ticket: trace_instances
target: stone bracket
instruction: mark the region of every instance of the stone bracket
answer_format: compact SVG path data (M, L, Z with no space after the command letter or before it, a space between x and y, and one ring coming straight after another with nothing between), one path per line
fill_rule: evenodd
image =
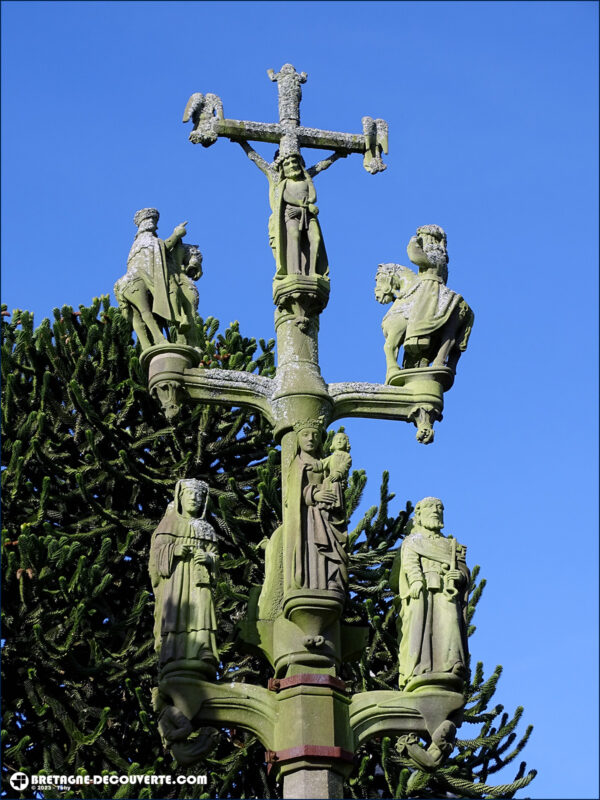
M462 693L432 688L422 687L417 691L412 692L389 690L379 690L357 693L352 698L349 711L349 721L354 735L355 747L375 736L405 734L409 732L431 736L442 722L455 716L457 720L464 705L464 697Z
M273 379L241 371L217 369L196 369L185 370L184 376L185 386L192 400L214 405L226 405L250 408L262 414L271 425L275 425L275 417L271 402L274 389Z
M206 369L198 367L201 355L198 351L190 347L167 344L152 347L143 352L141 359L142 366L148 368L148 387L151 393L167 382L175 384L185 390L190 399L208 404L247 407L259 412L274 426L275 422L271 401L274 390L274 383L273 379L243 371L216 369Z
M187 670L170 672L159 680L159 688L162 696L189 720L194 728L204 726L244 728L256 735L267 751L269 763L277 766L280 776L301 768L317 769L321 763L342 773L351 761L355 750L368 739L385 735L397 736L410 733L429 738L446 719L460 725L464 699L462 693L424 685L412 691L378 690L358 693L351 697L344 696L345 682L331 675L307 673L270 681L269 689L242 683L213 683L202 679ZM289 724L290 719L297 720L298 726L295 731Z
M451 387L454 376L452 370L444 367L440 368L425 367L417 369L404 370L403 384L394 386L361 382L329 383L328 390L333 402L333 420L349 417L362 417L411 421L417 416L421 408L429 409L440 418L443 408L443 393Z
M276 743L275 732L278 716L278 702L276 697L265 688L243 683L212 683L184 673L171 673L160 680L159 687L161 693L170 698L175 706L197 725L236 726L249 730L257 736L266 748L274 747Z
M142 364L149 368L149 388L151 392L168 381L184 389L191 400L208 404L237 406L250 408L263 415L279 435L287 427L285 398L295 396L293 392L288 395L282 383L282 374L273 379L242 371L218 369L207 369L196 367L201 355L192 348L168 344L151 347L142 354ZM330 404L331 411L326 415L329 421L350 417L393 419L415 422L421 431L424 426L430 429L434 420L441 419L443 407L443 393L452 386L454 374L449 368L422 367L424 368L402 370L402 385L392 386L374 383L350 382L324 384L320 391L322 396L316 397L316 388L312 393L324 408Z

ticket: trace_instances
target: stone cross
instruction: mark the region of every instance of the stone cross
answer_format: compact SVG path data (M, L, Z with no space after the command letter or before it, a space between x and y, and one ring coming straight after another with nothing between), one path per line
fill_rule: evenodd
M360 655L366 645L368 629L344 624L341 616L348 585L343 482L351 463L348 438L343 434L332 446L332 454L323 459L322 440L326 428L338 418L359 417L405 420L417 425L421 442L431 441L433 420L441 419L444 392L453 384L453 370L443 366L403 369L393 385L358 382L326 383L321 373L318 352L319 317L329 297L329 264L323 257L310 178L341 156L356 152L364 154L364 166L371 174L384 170L380 154L387 151L387 124L365 116L362 135L306 128L300 124L301 86L308 76L286 63L278 73L267 71L279 92L279 123L262 123L226 119L218 95L196 93L189 99L183 118L195 124L189 140L207 147L223 136L237 142L248 152L250 140L279 144L282 174L256 154L256 163L269 177L272 213L269 228L278 268L273 281L278 362L275 379L238 370L200 368L201 351L191 343L167 342L144 348L141 365L148 370L148 386L172 418L184 405L198 403L247 407L259 413L268 421L281 448L283 520L266 545L264 585L253 588L246 618L238 624L240 638L251 651L263 653L275 672L267 688L242 682L218 683L206 677L215 672L211 651L212 620L204 623L200 653L165 664L160 673L158 691L161 731L181 763L189 764L186 748L196 749L198 740L180 741L196 726L241 727L256 734L265 747L265 759L283 781L284 798L341 798L344 778L350 773L355 751L370 738L401 735L429 739L439 748L428 756L431 764L455 728L451 718L465 705L459 675L437 675L403 691L388 689L358 692L349 698L340 676L342 663ZM308 261L308 269L298 268L299 259L283 258L284 226L295 221L308 246L319 246L319 257ZM286 161L300 161L301 148L334 149L334 155L297 176L286 173ZM198 607L209 608L207 590L197 596ZM453 568L449 577L458 580L460 573ZM199 635L195 628L189 642L195 643ZM456 568L457 548L449 559ZM156 529L155 552L162 532ZM293 224L286 231L292 241ZM198 515L190 504L189 516Z
M302 96L301 84L306 82L308 74L296 72L295 67L287 62L277 74L271 69L267 71L270 79L278 84L279 104L279 123L266 123L223 118L223 105L219 97L213 94L194 93L188 101L183 118L184 123L192 119L194 126L189 138L192 143L199 143L206 147L212 145L220 136L238 141L258 141L278 144L281 157L300 153L302 147L333 150L341 154L360 153L364 154L364 168L373 175L385 169L380 153L388 153L388 129L386 121L366 116L362 118L363 134L353 134L309 128L300 125L300 103Z

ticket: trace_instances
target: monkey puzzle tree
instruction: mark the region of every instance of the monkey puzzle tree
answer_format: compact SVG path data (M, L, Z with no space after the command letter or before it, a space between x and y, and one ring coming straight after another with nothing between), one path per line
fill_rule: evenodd
M221 568L216 595L220 655L219 678L265 685L271 673L265 661L240 646L237 623L243 618L252 586L260 585L264 576L262 544L280 523L279 456L269 427L253 412L195 405L169 425L148 393L137 346L122 315L104 297L75 312L66 306L35 329L30 312L2 313L3 412L3 721L2 726L3 796L15 796L5 780L17 769L31 774L207 774L208 786L85 786L43 789L44 797L277 797L279 790L268 775L262 747L251 734L232 729L212 733L212 747L191 767L179 767L162 747L150 698L156 670L152 630L153 599L147 569L150 535L166 508L177 478L199 477L210 485L209 515L219 537ZM481 665L476 666L469 686L465 720L482 726L476 737L458 740L456 753L440 769L422 770L396 750L391 739L362 746L346 788L350 797L434 797L439 796L510 797L534 777L522 764L513 783L493 788L487 778L520 755L531 729L516 741L521 708L510 718L499 706L489 709L501 668L485 681ZM397 685L397 649L393 607L386 577L411 507L389 516L390 493L385 475L379 505L369 510L349 534L351 598L344 613L347 623L368 623L373 632L368 648L357 662L344 665L344 678L351 688L391 688ZM200 324L203 365L272 375L274 368L273 343L244 338L235 324L219 335L217 322L210 318ZM349 516L357 508L367 478L357 470L351 476L346 496ZM470 617L484 587L474 574Z

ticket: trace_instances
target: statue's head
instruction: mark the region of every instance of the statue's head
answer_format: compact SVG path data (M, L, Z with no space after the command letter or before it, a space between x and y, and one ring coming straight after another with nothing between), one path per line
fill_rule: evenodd
M284 156L281 160L281 165L284 177L289 178L297 178L303 176L303 159L298 153L291 153Z
M446 234L442 227L431 223L430 225L419 226L416 232L417 236L421 237L425 244L440 244L446 247L447 241Z
M295 74L296 72L295 68L291 63L287 63L282 66L280 70L280 74L285 75Z
M445 231L439 226L431 224L419 227L407 246L407 251L410 259L421 267L426 266L433 268L445 283L448 275L447 267L449 259L447 249L447 239Z
M324 438L323 421L323 417L316 419L307 419L298 421L294 426L297 440L297 449L315 456L320 450Z
M194 280L198 280L203 275L202 267L203 257L201 252L196 245L187 245L188 259L188 263L185 271L188 276L189 277Z
M439 532L444 527L444 506L442 502L439 498L431 497L425 497L416 504L414 514L414 525L430 530Z
M176 482L174 502L177 513L186 517L200 517L205 515L209 489L208 484L203 481L195 479L183 479Z
M456 727L454 723L449 720L445 720L435 730L432 737L433 742L441 748L447 748L449 744L451 749L456 737Z
M334 435L331 444L331 451L342 451L349 452L351 448L348 435L345 432L341 431Z
M159 211L154 208L145 208L136 212L133 219L134 223L138 228L138 232L152 230L156 230L159 218Z

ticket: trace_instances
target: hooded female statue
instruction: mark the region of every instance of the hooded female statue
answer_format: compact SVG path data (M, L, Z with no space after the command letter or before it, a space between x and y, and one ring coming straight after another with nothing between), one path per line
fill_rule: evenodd
M177 666L196 669L213 678L218 659L215 635L217 628L211 589L211 584L218 562L215 531L205 518L208 495L208 484L191 478L177 481L174 499L152 536L150 552L149 570L155 595L155 648L159 653L159 666L162 670L171 662L177 662Z

